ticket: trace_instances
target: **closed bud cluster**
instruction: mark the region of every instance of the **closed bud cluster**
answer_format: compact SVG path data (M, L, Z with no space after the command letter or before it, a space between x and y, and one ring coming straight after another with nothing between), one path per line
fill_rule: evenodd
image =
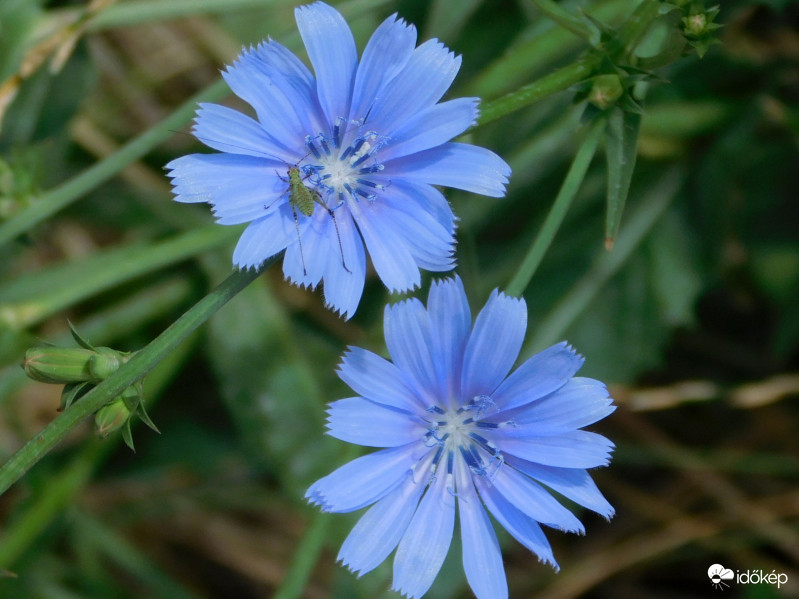
M594 77L591 89L588 96L588 101L603 111L613 106L616 102L624 93L624 88L621 80L619 76L615 74L604 74Z
M85 339L70 325L73 337L80 347L64 348L51 346L31 348L26 353L22 366L28 377L39 382L64 385L59 412L68 409L71 404L115 372L130 359L132 353L119 351L106 347L95 347ZM117 396L95 413L95 423L98 434L102 437L121 429L123 438L129 447L134 448L129 424L134 415L152 429L159 432L145 411L142 401L142 382L138 381L126 388Z

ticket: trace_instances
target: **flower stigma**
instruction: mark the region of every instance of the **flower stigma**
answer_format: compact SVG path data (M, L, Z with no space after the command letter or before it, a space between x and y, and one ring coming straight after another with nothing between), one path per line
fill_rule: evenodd
M307 135L304 142L308 150L302 169L321 194L325 195L328 202L331 196L336 199L333 207L338 208L350 198L359 202L361 197L373 203L377 197L375 191L385 190L385 185L372 180L369 176L383 171L384 167L377 159L376 155L380 148L388 142L388 138L380 135L374 131L360 132L363 126L362 120L353 122L339 117L330 137L322 134L315 136ZM354 133L342 129L342 125L348 122L352 123Z
M430 425L426 434L426 445L430 447L439 446L433 463L437 466L441 458L446 455L448 459L447 470L451 473L453 460L460 456L473 474L486 477L491 483L504 462L504 457L501 451L489 440L482 435L480 430L495 429L512 422L500 424L481 421L487 410L496 407L492 399L485 395L474 396L466 405L456 409L445 410L437 406L430 407L427 412L435 415L427 420Z

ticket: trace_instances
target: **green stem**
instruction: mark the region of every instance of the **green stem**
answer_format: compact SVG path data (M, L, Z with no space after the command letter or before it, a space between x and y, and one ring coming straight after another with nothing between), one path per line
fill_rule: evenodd
M67 181L46 192L33 200L31 204L4 223L0 224L0 245L7 243L78 199L110 178L125 167L143 156L158 144L172 135L174 130L182 127L191 120L197 108L198 103L218 100L224 97L228 92L227 84L222 78L215 83L201 91L179 107L176 111L151 128L132 140L104 159Z
M623 60L628 61L639 43L653 22L659 16L662 3L658 0L643 0L624 24L616 38L616 42L623 52Z
M487 103L482 107L480 116L478 120L478 126L482 126L538 101L554 93L565 90L590 76L602 61L602 56L597 53L591 53L578 59L573 63L497 99Z
M272 599L296 599L301 596L311 572L321 551L331 519L328 513L320 512L315 514L310 526L305 533L295 554L294 559L282 585Z
M568 210L582 183L588 168L599 144L607 119L599 118L593 123L575 157L556 198L540 230L513 278L506 290L507 295L520 296L528 286L536 270L559 229Z
M564 8L551 0L533 0L533 2L541 12L561 26L579 37L585 39L589 38L590 32L583 22L570 11Z
M484 105L477 126L484 125L538 101L547 96L566 89L592 76L606 57L604 52L596 51L589 51L573 63ZM627 60L634 51L637 45L652 23L659 15L660 3L656 0L644 0L621 27L613 48L607 48L614 60Z
M310 576L313 567L316 563L323 548L331 519L329 513L319 511L314 517L310 525L306 531L295 553L290 567L273 599L297 599L301 596ZM348 462L361 455L361 447L349 444L342 452L342 462Z
M651 187L652 191L648 197L642 199L640 207L632 215L617 239L612 252L602 251L592 268L584 275L545 317L540 320L542 324L522 351L523 355L530 355L558 341L580 314L585 310L602 287L626 262L663 213L682 182L682 176L678 169L672 169Z
M160 335L140 351L136 352L128 362L66 410L9 459L0 470L0 495L20 478L52 448L65 437L72 428L117 396L126 388L143 377L159 362L222 306L255 279L265 269L278 259L280 253L266 261L260 269L237 270L173 323Z

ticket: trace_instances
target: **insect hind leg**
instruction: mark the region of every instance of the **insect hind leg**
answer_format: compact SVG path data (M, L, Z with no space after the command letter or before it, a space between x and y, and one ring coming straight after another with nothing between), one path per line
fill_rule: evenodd
M329 208L330 207L325 206L325 208L332 219L336 233L341 257L342 265L347 273L352 274L352 271L347 267L344 256L343 249L340 232L338 226L334 211Z

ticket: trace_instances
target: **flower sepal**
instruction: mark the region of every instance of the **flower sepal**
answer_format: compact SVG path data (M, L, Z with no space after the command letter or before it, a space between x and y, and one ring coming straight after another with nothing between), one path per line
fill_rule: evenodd
M160 434L160 432L147 413L144 406L142 384L138 381L124 390L120 396L104 406L95 414L95 425L98 435L103 438L120 429L124 441L131 450L135 451L130 425L132 418L136 416L153 431Z

